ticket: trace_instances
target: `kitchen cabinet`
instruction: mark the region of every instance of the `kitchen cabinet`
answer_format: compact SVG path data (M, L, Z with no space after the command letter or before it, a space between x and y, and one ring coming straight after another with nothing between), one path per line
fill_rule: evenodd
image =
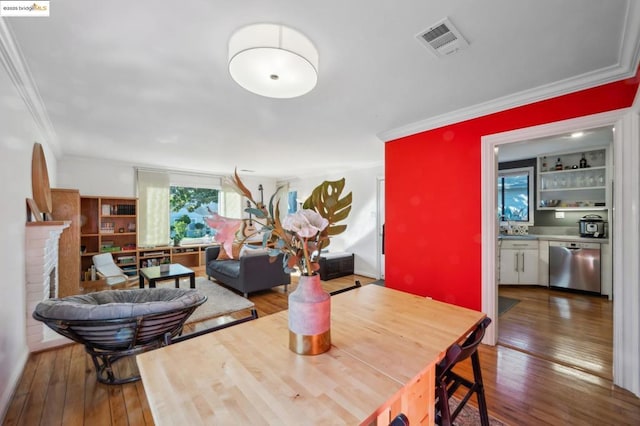
M525 285L538 284L538 265L539 261L538 244L537 240L528 241L524 240L507 240L501 242L500 252L499 273L499 285Z
M538 251L539 255L538 260L538 280L537 284L548 287L549 285L549 241L539 239Z
M581 210L608 207L609 203L608 185L607 148L601 148L584 151L546 154L538 157L537 174L537 210L553 210L557 208Z

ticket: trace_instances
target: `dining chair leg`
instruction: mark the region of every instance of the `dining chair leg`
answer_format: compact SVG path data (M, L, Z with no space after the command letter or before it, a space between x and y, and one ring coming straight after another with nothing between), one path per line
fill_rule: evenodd
M471 356L472 366L475 384L476 386L476 393L478 402L478 406L481 423L482 426L489 426L488 408L486 402L479 358L478 352L476 350Z
M436 413L439 413L439 418L436 414L436 424L443 426L452 426L451 415L449 407L449 401L447 389L447 384L446 380L443 381L439 382L436 390L438 399L436 410Z

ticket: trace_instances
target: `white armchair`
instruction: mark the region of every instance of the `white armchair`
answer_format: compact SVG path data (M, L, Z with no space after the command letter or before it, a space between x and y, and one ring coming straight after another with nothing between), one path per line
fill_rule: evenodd
M99 276L104 279L108 285L114 285L137 281L137 276L131 277L124 273L124 271L115 264L113 257L110 252L92 256L93 263Z

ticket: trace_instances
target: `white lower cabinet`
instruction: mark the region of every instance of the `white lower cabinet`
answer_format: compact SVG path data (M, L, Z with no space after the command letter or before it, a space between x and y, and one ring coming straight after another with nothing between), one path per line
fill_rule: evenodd
M538 284L542 286L549 286L549 241L539 239L539 245L538 250L539 254L538 267Z
M500 255L499 284L504 285L523 285L538 284L538 264L539 260L538 249L538 241L508 240L503 240L501 244Z

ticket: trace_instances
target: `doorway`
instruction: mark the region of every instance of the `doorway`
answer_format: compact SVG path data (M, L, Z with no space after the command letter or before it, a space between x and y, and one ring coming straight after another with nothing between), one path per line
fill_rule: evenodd
M612 353L613 349L612 318L611 285L610 257L598 263L598 273L603 285L598 280L596 291L605 296L564 292L550 287L549 262L549 236L564 236L575 243L579 233L578 221L584 215L600 216L607 223L611 204L607 189L614 165L611 159L613 139L613 125L505 144L498 147L499 177L497 187L501 234L513 229L530 235L522 235L523 240L509 240L499 236L497 244L500 248L498 280L498 344L560 364L580 369L610 380L612 379ZM522 260L528 259L527 263L521 261L518 269L514 269L513 249L505 249L505 245L527 246L529 250L521 251ZM547 207L547 198L559 198L570 207L562 209ZM610 234L607 239L593 239L588 241L598 247L609 247ZM566 165L557 172L554 162L562 159ZM610 256L610 250L602 249L603 256ZM599 174L603 181L597 183L594 176ZM598 208L594 204L597 197L602 206ZM575 277L579 282L583 275L576 272ZM600 264L608 266L600 272ZM585 161L580 168L581 157ZM530 173L522 176L525 169ZM564 184L558 185L561 178Z
M636 284L640 275L640 265L630 257L640 253L638 214L633 208L640 202L640 194L632 189L640 186L640 176L637 172L640 158L637 142L640 138L638 113L629 109L608 112L559 122L482 137L482 310L495 320L497 316L496 266L497 254L497 231L495 175L496 177L498 146L522 140L542 137L581 129L615 125L614 151L616 167L614 181L622 183L615 186L613 197L615 204L612 221L612 231L617 237L613 243L613 251L618 253L613 266L613 292L616 296L613 301L614 319L614 349L613 360L615 384L640 396L640 383L637 378L640 373L640 360L637 349L640 344L640 327L637 320L639 292ZM485 343L493 344L497 343L497 327L488 328ZM626 324L632 324L629 330Z

